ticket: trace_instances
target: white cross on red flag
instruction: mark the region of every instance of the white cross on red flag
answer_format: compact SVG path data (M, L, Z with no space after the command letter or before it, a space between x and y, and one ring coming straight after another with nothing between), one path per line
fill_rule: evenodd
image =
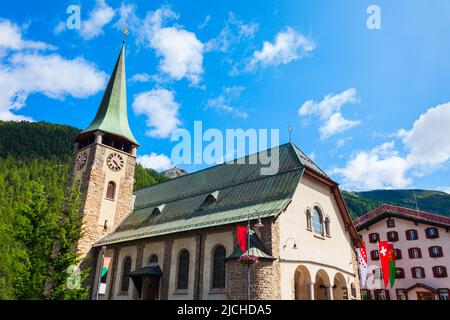
M386 287L389 281L390 275L390 267L389 260L390 254L389 243L386 241L379 241L379 252L380 262L382 270L383 275L384 285Z

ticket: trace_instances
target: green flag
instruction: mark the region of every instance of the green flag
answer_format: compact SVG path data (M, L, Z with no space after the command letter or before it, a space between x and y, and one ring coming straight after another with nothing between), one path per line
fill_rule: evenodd
M389 265L390 275L389 277L391 288L393 287L396 279L396 267L394 249L393 244L389 243Z

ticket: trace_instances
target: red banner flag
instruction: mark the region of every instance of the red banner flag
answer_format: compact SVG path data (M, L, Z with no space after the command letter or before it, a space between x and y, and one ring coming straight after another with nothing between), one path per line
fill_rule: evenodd
M379 241L379 254L382 271L384 283L385 288L386 287L389 281L390 277L390 252L389 243L386 241Z
M247 249L247 227L245 226L237 226L236 235L237 242L243 253L245 253Z

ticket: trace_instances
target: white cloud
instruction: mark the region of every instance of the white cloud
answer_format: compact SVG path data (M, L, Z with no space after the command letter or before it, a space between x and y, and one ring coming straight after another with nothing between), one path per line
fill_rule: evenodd
M259 51L255 51L246 66L245 71L254 71L256 68L261 67L274 66L282 64L286 64L292 61L301 59L309 52L313 51L316 46L314 42L306 38L290 27L287 27L286 30L280 32L276 35L273 43L266 41L263 44L263 48Z
M399 151L394 149L394 142L385 143L369 151L358 151L351 157L343 168L334 168L331 172L342 177L347 188L360 189L389 188L398 188L407 186L412 182L410 175L423 176L449 161L450 157L450 115L450 103L445 103L429 109L425 112L414 122L411 130L407 131L403 129L399 131L398 135L402 140L403 145L407 151L406 155L401 156Z
M3 38L4 43L9 43L7 47L14 50L0 61L0 120L33 120L29 117L13 113L24 106L29 95L39 93L53 99L62 99L67 96L82 98L94 95L104 87L106 80L106 74L98 70L96 66L80 57L73 59L67 59L58 54L46 55L36 51L32 52L21 52L24 48L33 49L49 48L47 44L23 39L20 33L14 36L15 41L7 41ZM9 22L3 22L9 30L19 31L18 27ZM76 81L76 79L83 79L83 81Z
M445 103L429 109L418 118L414 123L410 131L401 130L400 135L405 146L409 151L407 158L409 166L433 167L438 166L446 162L450 159L450 103Z
M435 189L438 189L436 190L442 191L448 194L450 194L450 187L439 187Z
M55 35L57 35L64 31L66 28L66 23L65 21L61 21L55 26L53 31Z
M321 139L325 139L333 135L347 130L360 124L360 121L354 120L348 120L343 117L341 113L334 113L328 120L324 125L319 128Z
M340 175L344 181L343 188L354 190L364 190L386 188L402 188L410 184L411 180L406 177L407 164L405 159L397 155L393 148L393 143L389 143L376 147L369 151L359 151L349 160L343 168L334 168L330 173Z
M214 98L208 99L206 103L207 108L214 109L218 111L232 114L234 117L246 119L248 117L248 113L244 111L238 110L240 109L232 104L240 98L242 92L245 88L241 86L234 86L232 87L224 87L221 93L218 97Z
M299 109L299 115L303 117L313 116L317 116L322 123L319 129L321 139L325 139L333 135L347 130L360 124L360 121L356 120L349 120L344 118L341 112L343 105L351 103L355 103L359 101L356 89L350 88L338 94L329 94L325 96L323 100L319 102L312 100L306 101Z
M27 49L46 50L50 50L55 49L55 47L46 43L38 41L34 41L23 39L22 34L22 30L16 25L5 19L0 19L0 50L22 50Z
M159 65L159 70L173 80L180 80L184 78L188 79L192 84L196 85L201 81L203 72L203 54L204 46L202 42L196 37L195 33L186 30L181 26L176 24L170 27L163 26L170 20L176 20L180 17L168 7L163 7L153 12L149 12L144 19L139 19L136 15L136 8L132 5L124 5L119 9L120 17L119 21L114 25L119 28L124 23L128 24L133 33L137 34L137 43L142 44L155 50L157 56L161 58Z
M232 12L230 12L224 28L221 31L218 36L208 41L205 45L205 51L216 51L227 52L231 49L237 44L244 40L253 38L256 32L259 28L259 24L255 22L244 23L244 22L236 18L235 14Z
M138 74L134 74L129 80L130 83L141 82L146 82L150 81L152 77L149 74L145 73L136 73Z
M163 154L150 153L152 154L148 155L137 156L137 162L141 164L143 167L151 169L158 171L161 171L169 169L173 167L174 165L171 160L170 158Z
M102 34L104 26L111 22L111 21L115 15L114 9L106 4L105 0L97 0L94 8L89 14L89 18L82 21L80 32L81 37L86 40L90 40Z
M147 118L147 126L153 128L146 133L152 137L166 138L176 129L180 123L178 111L180 106L174 99L174 93L165 89L160 88L138 94L134 98L132 106L135 113L145 115Z

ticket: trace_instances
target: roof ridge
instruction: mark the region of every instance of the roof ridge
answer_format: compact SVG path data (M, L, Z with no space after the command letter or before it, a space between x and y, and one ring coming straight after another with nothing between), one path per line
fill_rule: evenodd
M254 178L238 182L233 184L229 184L220 188L213 188L205 189L205 191L192 193L186 195L182 197L174 197L164 202L165 204L176 201L194 197L200 195L210 192L220 190L224 190L229 188L234 187L251 182L253 182L265 179L274 177L294 171L299 170L305 167L296 167L291 169L282 171L272 175L264 175ZM139 207L135 206L134 210L141 210L155 205L161 202L154 202L144 206Z
M152 185L135 191L134 193L144 190L147 190L153 188L162 184L167 183L184 178L191 177L202 172L222 166L231 164L235 164L236 163L232 163L244 158L248 158L251 156L259 154L259 153L274 149L283 147L291 143L287 142L289 143L280 144L280 145L263 150L237 158L218 164L207 167L193 172L164 181ZM252 165L258 165L258 163L256 163Z

